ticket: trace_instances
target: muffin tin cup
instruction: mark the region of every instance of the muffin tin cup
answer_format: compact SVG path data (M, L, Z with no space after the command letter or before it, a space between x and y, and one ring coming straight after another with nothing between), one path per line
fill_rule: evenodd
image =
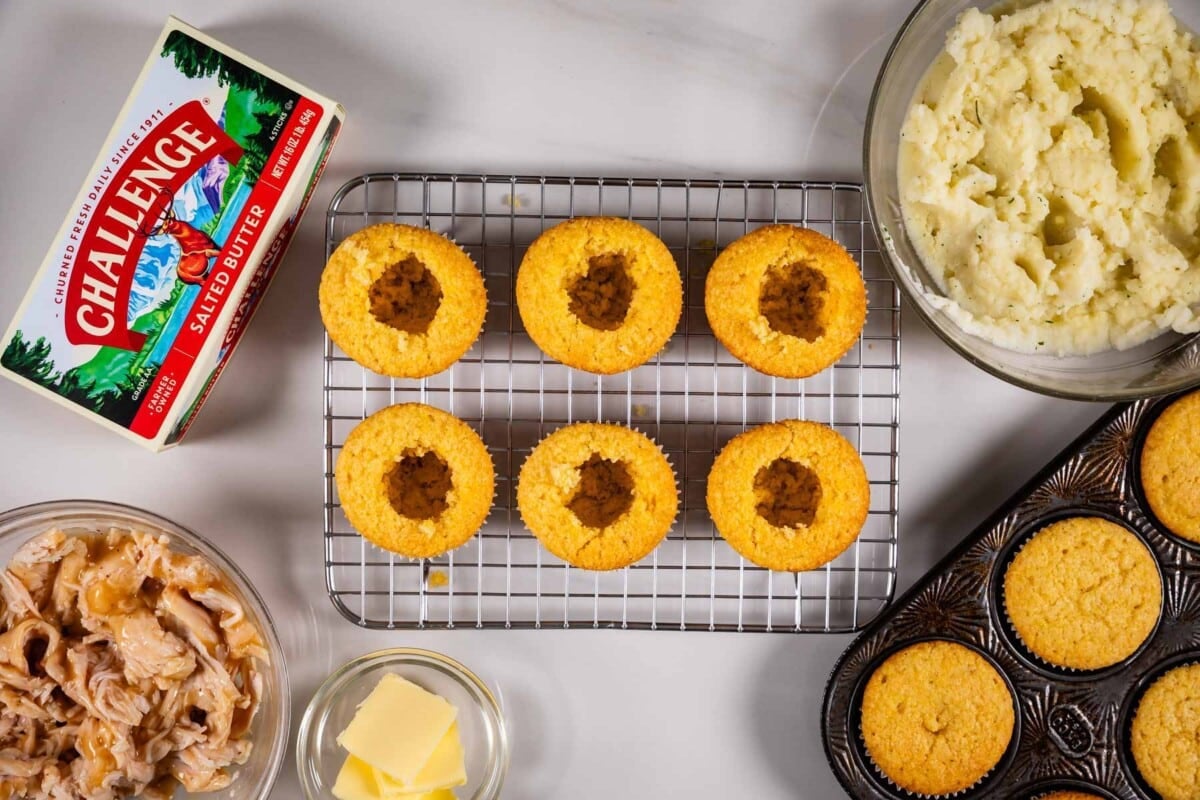
M1132 751L1132 725L1139 705L1147 690L1158 680L1176 668L1200 664L1200 650L1187 652L1163 659L1141 675L1133 686L1122 704L1120 712L1120 755L1122 768L1137 792L1137 796L1146 800L1161 800L1161 796L1152 789L1140 773Z
M1015 756L1017 743L1020 737L1020 710L1018 706L1016 690L1005 671L987 652L971 644L940 636L926 636L897 643L875 656L870 665L863 673L855 689L852 702L853 726L857 733L854 739L855 755L867 768L879 788L894 798L919 798L923 800L937 800L941 798L953 798L957 800L968 800L985 796L992 778L1005 770ZM872 759L866 746L861 724L863 696L869 679L875 670L893 655L911 646L930 641L946 641L963 645L981 657L1000 674L1013 701L1014 719L1014 729L1009 744L999 762L970 786L952 793L932 794L913 792L894 783Z
M1134 765L1127 738L1136 703L1151 682L1172 667L1200 661L1200 547L1168 532L1147 508L1138 483L1137 463L1146 431L1161 411L1182 395L1115 406L1058 455L865 630L840 658L828 681L822 713L822 731L826 754L837 778L850 795L861 800L899 800L916 796L895 787L873 766L863 744L859 724L862 689L876 667L891 652L924 639L946 639L974 648L996 665L1013 690L1018 712L1010 752L982 781L953 797L1033 798L1057 789L1073 789L1116 800L1156 800ZM1072 516L1099 516L1126 527L1148 546L1158 568L1164 594L1156 628L1134 653L1114 665L1096 670L1077 670L1050 664L1029 650L1006 617L1003 594L1003 575L1016 552L1045 525Z
M1036 782L1024 787L1018 788L1012 795L1012 800L1047 800L1056 792L1070 791L1084 793L1100 800L1119 800L1118 796L1109 791L1087 782L1073 779L1049 779Z
M1173 532L1158 518L1146 498L1141 479L1141 466L1142 452L1150 429L1170 404L1170 401L1155 404L1147 414L1136 432L1132 445L1132 449L1128 467L1130 476L1130 488L1137 505L1145 516L1150 526L1169 543L1193 554L1193 562L1200 565L1200 542L1188 539ZM1178 399L1189 393L1185 393L1174 397Z
M1166 588L1162 565L1149 542L1125 519L1109 512L1087 507L1067 507L1049 514L1014 535L1012 540L996 561L990 588L990 605L993 610L993 625L1007 638L1012 649L1032 670L1047 673L1050 677L1070 681L1092 681L1109 677L1129 667L1137 661L1155 635L1161 622L1166 602L1165 594ZM1092 517L1103 519L1119 526L1132 535L1145 547L1153 560L1160 580L1160 609L1153 628L1133 652L1112 664L1092 669L1075 668L1055 663L1041 656L1021 637L1008 613L1004 587L1006 574L1016 556L1033 538L1050 525L1069 518Z

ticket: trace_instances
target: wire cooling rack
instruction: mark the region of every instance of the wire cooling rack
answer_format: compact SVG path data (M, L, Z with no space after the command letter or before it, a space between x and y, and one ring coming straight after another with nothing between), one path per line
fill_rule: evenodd
M326 339L324 357L325 562L328 593L341 614L359 625L375 628L594 627L700 630L846 632L861 629L885 608L893 596L897 558L900 319L898 289L886 274L865 211L861 185L833 183L422 174L371 174L352 180L335 195L327 215L327 255L347 236L366 225L388 221L424 226L452 237L467 251L485 275L489 306L483 333L471 350L449 370L423 380L393 380L362 369ZM685 305L677 333L657 358L632 371L605 377L574 370L545 357L524 331L514 301L515 274L527 246L546 228L571 217L599 214L626 217L644 225L665 240L684 275ZM869 518L857 542L825 568L796 574L766 571L741 559L716 532L705 508L705 480L714 456L731 437L756 424L797 417L829 423L859 448L872 486ZM714 340L704 313L704 277L719 250L750 230L775 221L803 225L838 239L864 268L870 309L862 340L834 367L803 381L770 378L742 365ZM464 546L440 558L411 561L374 547L353 530L339 507L333 472L342 442L359 420L388 405L416 400L457 414L481 434L495 461L497 490L492 512L480 533ZM576 569L554 557L523 527L516 505L516 482L523 459L546 434L573 421L625 422L659 442L678 473L681 509L670 535L650 556L625 569L603 574Z

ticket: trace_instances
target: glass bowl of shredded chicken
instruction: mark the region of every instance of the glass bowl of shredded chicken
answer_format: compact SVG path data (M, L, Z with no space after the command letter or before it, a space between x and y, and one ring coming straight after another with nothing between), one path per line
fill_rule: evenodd
M96 501L62 501L21 507L0 514L0 717L0 798L108 800L206 797L215 800L251 800L268 796L283 760L289 729L289 687L280 642L261 597L238 567L207 540L163 518L135 508Z

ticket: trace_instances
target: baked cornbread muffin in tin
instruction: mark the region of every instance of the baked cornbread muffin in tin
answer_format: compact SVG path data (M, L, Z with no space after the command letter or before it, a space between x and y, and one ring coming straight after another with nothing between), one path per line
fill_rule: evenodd
M333 253L323 273L319 289L321 316L332 340L356 362L376 372L393 377L418 378L442 372L462 356L479 336L486 315L487 299L482 276L468 255L452 241L428 229L389 223L366 227L344 240Z
M1020 641L1034 656L1052 665L1073 670L1095 670L1114 665L1134 654L1153 633L1162 608L1162 580L1154 557L1146 545L1126 528L1099 516L1078 516L1057 521L1039 530L1020 548L1005 571L1003 583L1003 609Z
M648 436L619 424L579 423L556 430L537 445L521 467L517 493L519 511L527 527L552 554L576 566L591 570L613 570L632 564L650 553L669 532L679 507L675 476L665 455Z
M1200 542L1200 391L1196 391L1177 400L1165 409L1153 423L1142 446L1140 462L1140 479L1146 500L1157 519L1172 533L1194 542Z
M425 404L411 403L391 406L369 416L349 433L335 466L335 479L340 502L347 519L366 539L387 550L411 558L430 558L461 546L476 533L488 516L494 492L494 472L490 455L479 435L460 419Z
M1139 701L1131 727L1131 750L1137 770L1149 786L1165 800L1194 800L1200 796L1200 664L1191 664L1172 669L1150 685Z
M705 286L705 311L714 335L734 356L756 370L776 377L803 378L819 373L839 360L857 342L866 320L867 290L858 265L840 244L812 230L789 225L776 224L760 228L734 241L720 253L708 274Z
M670 251L656 235L634 222L620 218L592 217L568 220L543 232L529 247L519 267L516 284L516 298L521 319L528 334L547 355L569 366L599 374L613 374L640 366L661 350L675 331L682 309L682 281Z
M761 567L783 571L811 570L832 560L849 547L866 523L870 502L870 487L865 468L856 448L835 430L823 424L798 420L785 420L749 430L732 439L717 456L708 477L706 495L708 510L719 532L738 553Z
M1014 699L1006 681L987 659L968 647L953 642L938 640L915 643L891 655L870 675L863 692L861 710L861 735L869 759L886 780L908 792L929 796L951 795L976 785L999 764L1009 746L1015 727Z

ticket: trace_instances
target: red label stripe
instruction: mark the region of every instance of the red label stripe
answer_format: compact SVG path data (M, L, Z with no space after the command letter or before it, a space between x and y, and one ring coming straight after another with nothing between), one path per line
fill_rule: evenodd
M290 118L286 131L277 142L235 225L231 230L180 331L130 426L131 431L146 438L154 438L166 420L201 350L212 333L216 324L264 231L299 160L317 130L322 114L320 106L305 98L300 98Z
M154 128L135 148L118 170L101 199L80 241L79 254L69 279L66 301L65 335L75 345L103 345L133 351L142 349L146 335L129 329L127 321L131 289L138 261L150 232L169 207L175 192L207 162L220 155L233 164L242 157L242 148L229 138L196 100L181 105Z

